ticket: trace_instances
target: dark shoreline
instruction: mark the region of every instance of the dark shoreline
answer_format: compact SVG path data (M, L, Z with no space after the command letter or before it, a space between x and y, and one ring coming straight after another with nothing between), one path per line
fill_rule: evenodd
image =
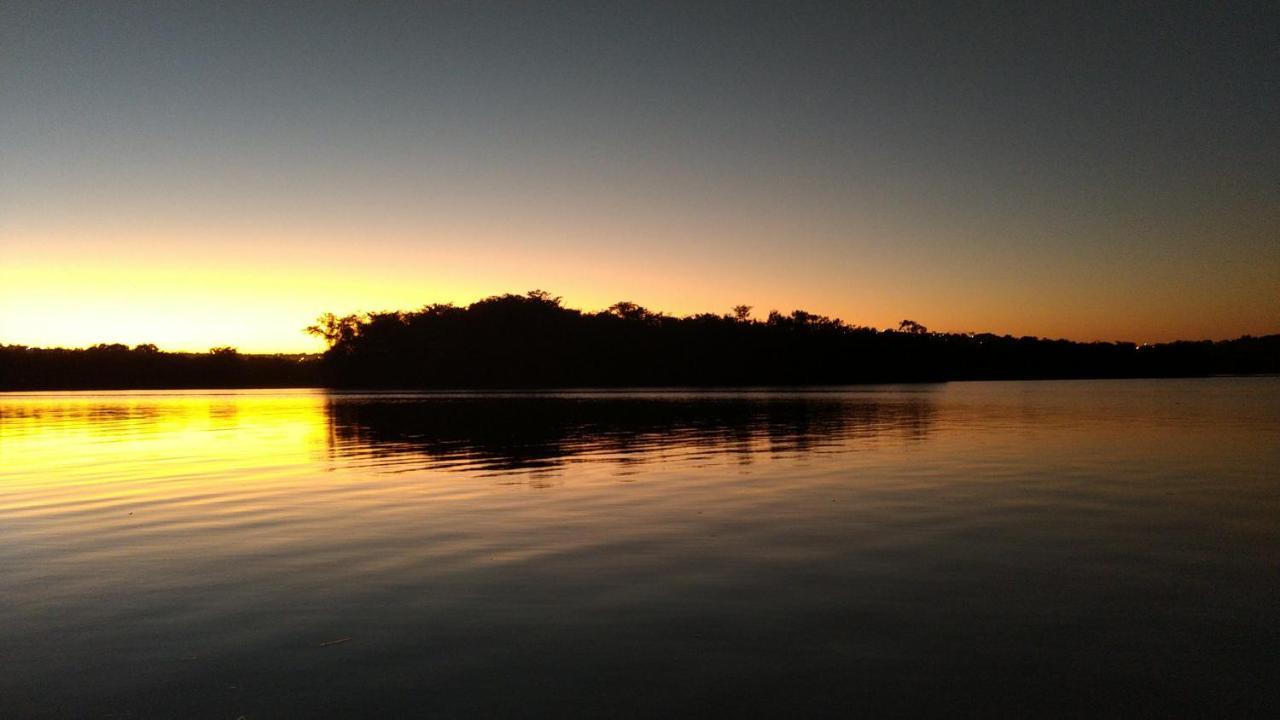
M747 305L728 315L702 314L675 318L624 301L598 313L569 308L544 291L490 297L465 307L436 304L417 309L340 317L327 313L307 331L324 339L330 348L322 354L247 354L230 347L213 348L207 353L169 353L152 346L99 345L84 349L40 348L0 344L0 390L107 390L319 387L360 390L540 390L594 388L792 388L994 380L1128 379L1280 374L1280 334L1215 341L1178 341L1148 345L1125 342L1085 342L981 333L940 333L907 319L896 329L880 330L798 310L754 320Z
M888 386L919 387L960 383L1115 381L1280 378L1280 373L1266 373L1168 376L993 378L922 381L875 382L836 384L713 386L615 386L469 387L441 388L337 387L318 385L175 386L85 387L0 387L0 395L40 394L127 393L139 394L181 391L209 394L232 394L244 391L323 391L335 395L368 395L389 397L399 395L425 396L490 395L532 396L541 394L626 395L695 393L699 394L784 393L800 394L809 393L839 392L861 388L879 388Z

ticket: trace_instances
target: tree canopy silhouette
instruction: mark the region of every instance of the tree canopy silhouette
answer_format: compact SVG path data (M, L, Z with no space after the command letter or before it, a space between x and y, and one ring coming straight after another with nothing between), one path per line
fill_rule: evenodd
M802 385L990 379L1186 376L1280 371L1280 335L1220 342L1178 342L1144 347L1129 343L1087 343L985 334L937 333L910 319L895 329L878 330L803 311L771 311L765 320L751 320L749 305L738 305L726 314L705 313L676 318L624 300L596 313L564 307L560 298L537 289L523 295L507 294L485 298L465 307L436 303L414 311L378 312L340 318L328 313L308 330L330 343L323 360L326 383L339 387L412 387L435 388Z

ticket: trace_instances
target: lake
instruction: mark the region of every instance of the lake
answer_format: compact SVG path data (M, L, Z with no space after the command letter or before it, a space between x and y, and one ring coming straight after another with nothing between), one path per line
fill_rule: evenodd
M2 717L229 718L392 716L460 717L737 715L742 716L1273 716L1280 708L1280 377L1171 380L962 383L790 391L357 394L315 390L0 394L0 711Z

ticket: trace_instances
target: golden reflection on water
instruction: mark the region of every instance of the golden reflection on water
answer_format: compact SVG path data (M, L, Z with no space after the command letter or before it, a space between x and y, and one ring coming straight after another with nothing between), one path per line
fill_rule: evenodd
M7 493L48 492L59 487L80 493L86 484L129 484L131 492L146 492L150 482L163 478L169 486L210 481L228 482L260 472L312 462L324 457L327 438L324 397L319 391L274 391L197 394L176 392L76 394L67 393L11 394L0 400L0 452L4 459L0 480Z
M0 487L9 513L93 506L111 500L224 494L252 486L264 491L305 493L336 482L368 482L369 474L462 472L469 477L509 476L498 484L555 485L568 472L575 483L633 478L678 469L687 473L764 461L855 468L864 453L902 453L926 442L934 459L954 463L969 454L972 469L981 470L983 461L1033 452L1044 460L1070 464L1078 452L1153 451L1195 459L1209 447L1251 442L1236 427L1254 420L1231 412L1182 416L1176 401L1113 402L1103 387L1090 389L1084 401L1019 398L1017 383L998 392L972 392L977 385L799 393L683 393L679 392L519 394L334 394L319 390L286 391L38 393L0 395Z
M1088 389L1083 399L1047 394L1029 401L1016 383L995 392L977 385L802 393L625 393L369 395L300 391L37 393L0 396L0 504L11 513L91 506L115 499L230 493L239 488L305 493L341 482L368 482L370 474L454 472L473 477L507 475L501 484L555 485L569 472L574 483L632 478L673 470L722 476L724 464L744 468L761 461L852 469L869 453L880 464L886 455L926 446L934 462L961 463L967 454L971 469L981 471L984 463L1032 453L1043 460L1071 465L1080 452L1159 453L1193 462L1211 447L1231 447L1252 442L1238 427L1257 420L1228 408L1186 416L1175 401L1160 396L1116 402L1104 386Z

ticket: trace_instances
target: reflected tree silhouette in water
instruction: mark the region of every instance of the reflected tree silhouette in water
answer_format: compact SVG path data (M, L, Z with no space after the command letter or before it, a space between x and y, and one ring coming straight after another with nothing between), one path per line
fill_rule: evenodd
M664 456L700 454L749 462L757 452L772 455L809 453L873 442L918 442L928 437L935 406L928 391L901 393L893 399L868 399L824 393L780 395L566 394L419 396L333 395L327 403L331 454L346 461L397 456L422 460L425 467L461 466L499 472L555 469L571 462L602 460L621 464L660 461Z

